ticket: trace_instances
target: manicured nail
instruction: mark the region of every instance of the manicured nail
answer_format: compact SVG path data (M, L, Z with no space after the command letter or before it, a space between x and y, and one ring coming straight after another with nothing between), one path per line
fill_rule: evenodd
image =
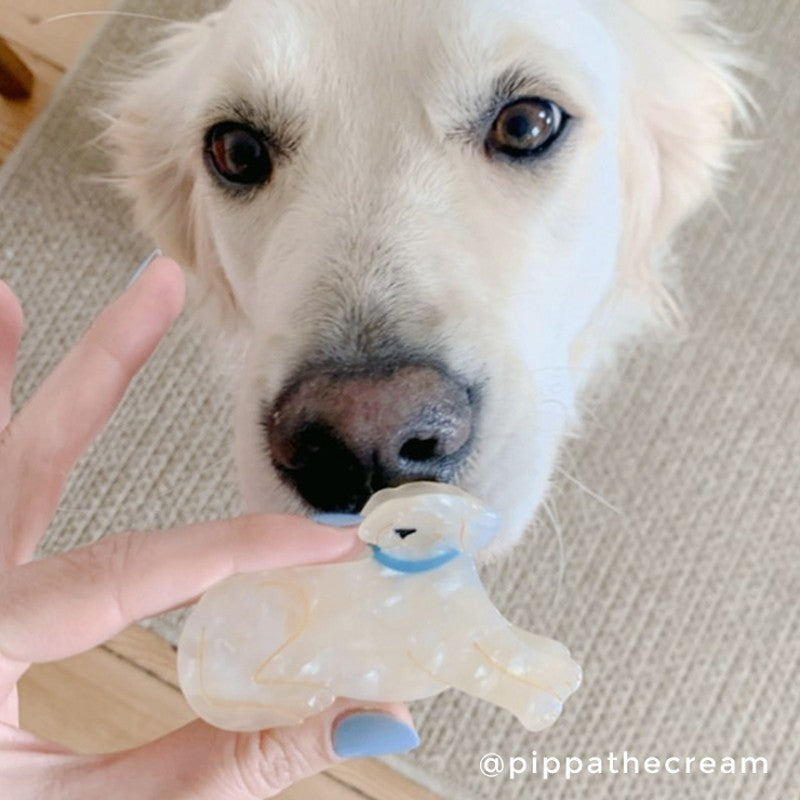
M147 257L137 268L129 282L126 288L130 288L142 274L153 262L157 258L163 255L161 249L157 249Z
M360 758L406 752L415 748L420 744L419 736L412 726L394 717L385 714L373 712L356 712L341 719L335 727L333 733L333 747L337 755L342 758Z
M350 527L360 525L364 519L361 515L355 514L327 512L319 513L312 516L311 520L319 524L334 527Z

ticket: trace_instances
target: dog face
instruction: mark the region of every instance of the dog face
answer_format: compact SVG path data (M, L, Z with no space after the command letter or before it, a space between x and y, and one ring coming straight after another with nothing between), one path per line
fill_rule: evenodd
M236 355L236 453L247 510L360 510L373 491L418 479L456 483L502 512L505 523L499 549L520 535L545 493L561 437L576 420L576 400L586 380L608 361L618 342L658 315L666 303L659 262L671 231L708 193L726 143L733 101L725 50L702 29L704 7L696 3L571 0L424 0L378 3L368 0L234 0L223 12L171 31L143 73L123 89L110 131L119 172L136 203L141 224L194 273L201 300Z

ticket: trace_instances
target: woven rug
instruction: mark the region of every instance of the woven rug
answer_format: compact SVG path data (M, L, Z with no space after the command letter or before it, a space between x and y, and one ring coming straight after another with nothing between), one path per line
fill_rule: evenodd
M388 761L448 798L606 798L639 800L800 797L800 455L800 221L800 83L800 4L799 0L729 1L724 14L766 65L767 79L757 84L763 141L744 153L723 205L695 221L682 241L690 334L670 345L626 356L616 390L595 407L581 439L570 443L552 495L556 517L544 515L514 557L483 572L492 596L513 622L561 638L585 667L585 683L552 730L528 735L508 714L452 692L413 707L425 744L411 756ZM19 293L28 317L14 402L19 405L106 303L119 292L152 245L133 233L130 211L109 189L86 179L107 169L104 158L90 143L97 130L90 114L105 76L158 35L158 22L112 17L64 82L56 99L0 174L0 274ZM124 528L163 527L236 513L237 494L229 456L228 400L187 313L137 380L109 427L77 469L42 552L60 551ZM124 9L187 18L213 7L215 2L129 0ZM767 758L769 774L720 774L726 756ZM503 775L484 778L478 763L490 751L505 759ZM174 614L148 623L174 642L179 621ZM695 758L692 774L668 774L668 757ZM561 588L555 518L563 534L566 562ZM567 780L564 758L583 758L584 772ZM561 772L544 780L545 757L563 759ZM716 774L702 774L702 757L716 759ZM646 758L661 759L661 771L648 775Z

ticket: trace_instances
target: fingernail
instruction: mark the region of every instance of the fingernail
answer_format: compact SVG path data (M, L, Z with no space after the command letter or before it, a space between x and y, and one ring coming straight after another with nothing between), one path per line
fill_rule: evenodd
M126 288L130 288L142 274L153 262L157 258L163 255L162 251L159 249L154 250L137 268L129 282Z
M333 732L333 749L340 758L358 758L406 752L415 748L420 744L419 736L412 726L394 717L385 714L373 712L356 712L341 719L336 725Z
M361 515L355 514L327 512L314 514L310 519L319 524L334 527L350 527L360 525L364 519Z

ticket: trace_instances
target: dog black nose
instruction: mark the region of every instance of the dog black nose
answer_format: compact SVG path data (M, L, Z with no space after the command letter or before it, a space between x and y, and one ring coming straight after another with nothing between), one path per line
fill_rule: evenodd
M367 499L379 489L416 480L451 482L469 453L476 424L476 391L437 366L411 364L376 374L334 372L311 375L289 384L266 414L264 421L272 461L281 476L312 506L323 511L360 511Z

